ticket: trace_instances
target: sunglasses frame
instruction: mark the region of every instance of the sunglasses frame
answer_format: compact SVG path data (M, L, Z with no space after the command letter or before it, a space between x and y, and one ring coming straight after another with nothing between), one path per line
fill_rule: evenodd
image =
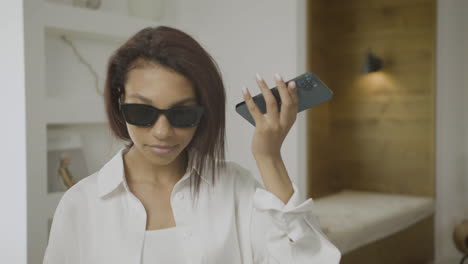
M204 112L204 107L202 106L178 106L172 107L168 109L159 109L151 105L146 104L130 103L121 103L120 98L119 100L119 108L125 121L130 124L141 127L149 127L153 126L161 114L164 114L168 120L171 125L172 126L178 128L190 128L194 127L199 123ZM157 113L156 117L149 123L145 125L139 125L128 122L125 116L123 108L124 107L128 106L129 105L138 105L146 107L151 109L155 112ZM179 109L181 108L186 109L188 108L193 109L196 111L197 117L197 122L193 123L188 126L175 126L172 122L170 116L171 116L171 112L175 109Z

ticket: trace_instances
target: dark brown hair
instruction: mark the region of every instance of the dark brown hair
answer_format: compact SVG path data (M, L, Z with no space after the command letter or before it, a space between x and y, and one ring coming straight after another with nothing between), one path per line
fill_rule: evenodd
M115 137L128 143L125 148L129 149L133 144L127 130L125 121L119 109L118 99L125 93L125 86L130 69L138 59L151 64L161 65L182 75L190 81L194 89L199 104L204 106L205 110L194 136L185 150L190 152L188 167L196 166L197 173L191 178L191 186L195 188L198 197L200 186L200 175L205 173L206 167L211 167L211 175L212 183L215 184L215 177L220 169L225 169L225 92L220 71L215 61L195 39L180 30L166 26L148 27L138 32L119 48L114 53L110 58L108 64L104 95L106 111L110 128Z

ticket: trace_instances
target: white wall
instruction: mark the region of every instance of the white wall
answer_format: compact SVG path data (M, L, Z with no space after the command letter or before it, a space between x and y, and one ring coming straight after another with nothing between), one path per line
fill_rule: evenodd
M241 88L245 83L253 95L260 92L255 80L255 73L260 73L271 87L275 86L273 76L277 72L281 74L286 81L305 71L305 37L301 34L305 29L305 1L272 1L266 0L256 1L202 0L204 1L174 0L167 8L167 15L173 18L168 23L190 34L201 43L214 58L220 67L222 72L227 93L227 159L235 161L248 168L256 175L260 175L252 155L250 146L254 131L253 127L235 112L235 105L243 100ZM305 112L299 114L297 121L285 140L282 147L282 155L291 178L301 187L301 193L305 196L305 156L299 153L305 153L305 135L302 131L305 127Z
M435 238L436 260L442 260L462 255L455 248L452 238L453 228L464 219L468 219L468 176L467 159L468 143L467 139L468 125L468 110L467 106L468 102L468 30L468 19L466 15L468 11L468 0L439 0L438 4L436 72L436 197L436 217Z
M0 207L2 211L0 218L0 263L26 263L26 253L27 215L27 207L26 200L27 196L26 173L26 123L25 92L24 75L25 77L23 30L23 6L22 1L14 0L2 0L0 11L0 24L1 40L0 57L2 61L0 65L0 76L2 83L0 90L2 101L16 102L12 104L0 103L0 111L2 118L2 125L0 131L0 137L2 141L2 150L0 154L0 165L2 169L2 187L0 193Z

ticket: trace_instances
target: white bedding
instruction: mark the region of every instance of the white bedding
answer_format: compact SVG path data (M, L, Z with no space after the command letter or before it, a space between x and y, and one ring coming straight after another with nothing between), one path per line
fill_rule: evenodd
M330 240L343 254L402 230L429 216L434 213L434 199L429 197L423 197L389 194L374 192L347 190L315 200L314 207L314 212L321 227Z

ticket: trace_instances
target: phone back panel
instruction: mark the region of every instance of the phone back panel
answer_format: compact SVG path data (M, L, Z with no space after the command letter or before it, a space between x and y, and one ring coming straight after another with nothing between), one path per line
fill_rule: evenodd
M329 100L333 97L333 93L313 72L307 72L299 76L285 82L295 81L299 100L298 105L298 113L302 111ZM255 122L248 109L244 101L236 105L236 111L250 123L255 126ZM266 113L266 104L262 94L260 93L252 98L262 113ZM276 86L270 89L275 97L278 104L278 110L281 111L281 107L280 96Z

